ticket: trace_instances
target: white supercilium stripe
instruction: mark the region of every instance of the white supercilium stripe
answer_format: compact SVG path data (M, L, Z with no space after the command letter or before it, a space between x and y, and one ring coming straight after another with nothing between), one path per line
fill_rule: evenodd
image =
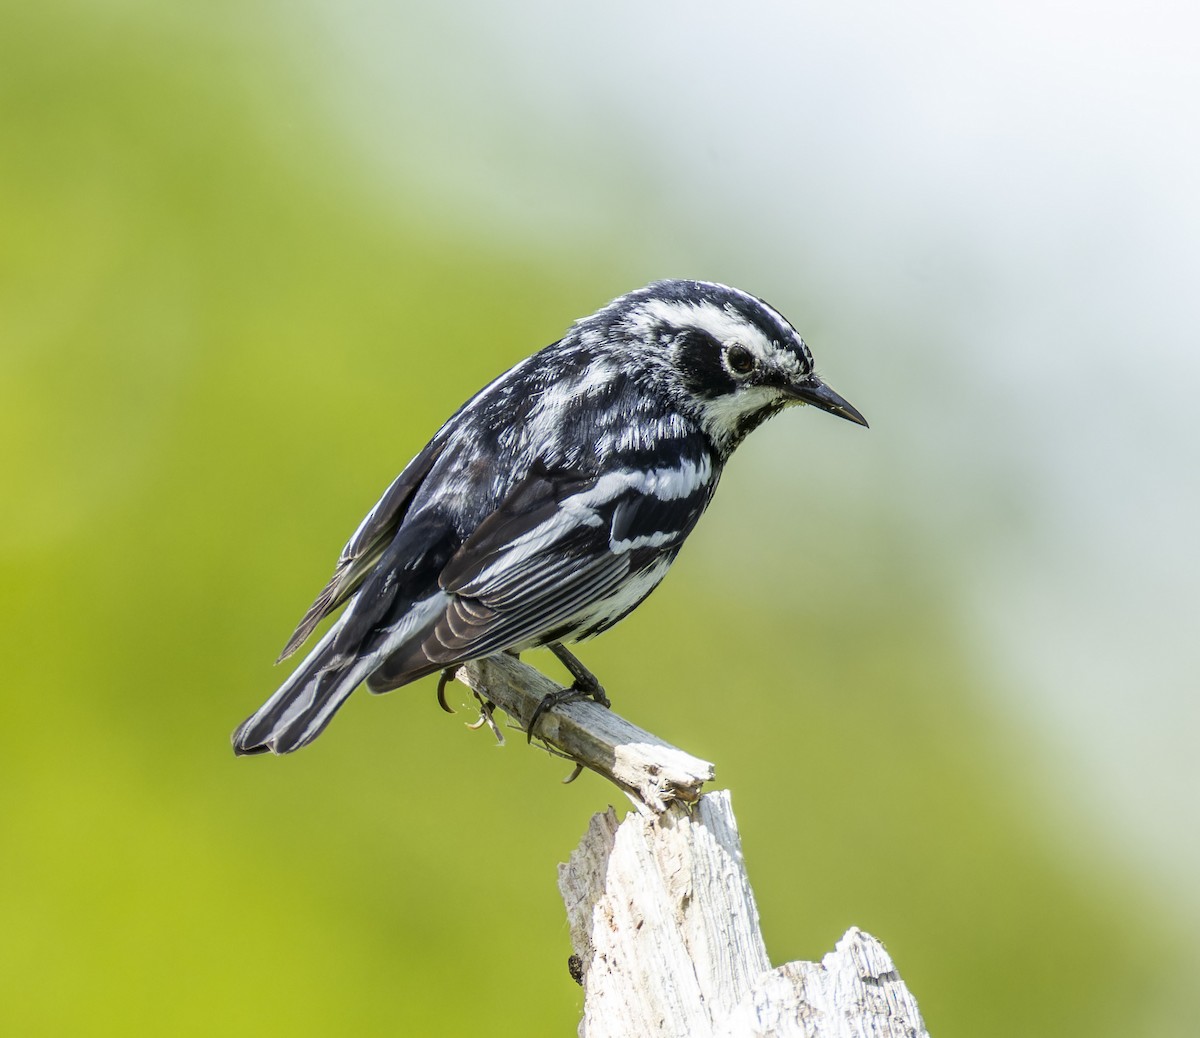
M757 355L760 361L793 375L799 373L801 361L788 345L797 345L811 366L811 355L790 324L781 314L765 303L737 290L729 290L743 298L750 309L764 311L774 318L781 332L789 341L777 344L759 328L728 305L719 306L709 301L687 302L679 300L651 299L645 301L631 319L631 323L640 333L649 334L659 325L680 329L691 328L704 332L724 344L740 343Z
M719 342L727 344L738 342L755 353L762 362L775 358L786 363L786 359L765 334L733 309L707 302L694 303L650 298L642 307L642 323L650 328L659 323L675 328L692 328L710 335ZM785 322L781 322L783 328L791 327ZM755 308L760 308L756 301Z

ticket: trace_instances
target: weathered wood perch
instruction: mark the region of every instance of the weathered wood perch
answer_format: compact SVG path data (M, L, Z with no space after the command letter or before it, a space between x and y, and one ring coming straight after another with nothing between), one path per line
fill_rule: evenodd
M561 754L609 779L629 795L638 807L662 813L672 801L695 802L699 797L703 783L714 778L714 766L673 746L588 699L555 707L541 715L534 736ZM498 655L461 666L454 676L473 690L480 699L504 711L524 731L544 696L561 688L535 669L508 655Z
M727 790L700 796L700 785L713 777L713 767L639 729L594 703L581 702L555 708L539 721L536 737L618 784L642 809L619 823L614 809L595 815L578 848L558 873L575 953L571 966L585 990L582 1038L928 1038L918 1007L880 941L853 927L819 963L795 962L771 968ZM484 701L503 709L524 728L543 695L559 687L514 658L497 657L461 667L456 675Z
M580 1035L589 1038L749 1038L754 1035L787 1038L922 1038L926 1033L919 1011L881 943L854 927L820 963L794 962L773 969L768 959L727 790L705 795L691 812L676 805L657 819L631 815L619 824L614 810L595 816L578 849L559 870L559 885L567 910L572 942L579 957L586 997Z

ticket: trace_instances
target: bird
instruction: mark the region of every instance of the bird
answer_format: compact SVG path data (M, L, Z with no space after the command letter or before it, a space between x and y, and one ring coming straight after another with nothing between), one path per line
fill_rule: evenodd
M715 282L671 278L629 292L572 325L564 337L514 365L463 404L393 481L344 546L330 580L300 621L277 662L289 658L340 605L343 612L274 694L232 733L237 755L292 752L314 741L360 684L377 694L494 654L549 647L577 679L566 695L585 693L608 705L602 687L565 646L604 633L629 614L658 586L713 496L725 465L739 444L766 420L792 405L808 405L865 427L867 419L815 373L812 351L781 312L749 293Z

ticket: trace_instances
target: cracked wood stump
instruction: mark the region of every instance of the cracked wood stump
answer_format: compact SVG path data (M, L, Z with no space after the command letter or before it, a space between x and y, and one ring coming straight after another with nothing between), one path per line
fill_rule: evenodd
M555 708L540 719L535 736L556 751L611 779L639 808L619 823L614 809L594 816L578 848L558 872L575 954L570 967L585 991L581 1038L928 1038L918 1007L880 941L853 926L820 962L792 962L773 968L767 956L728 791L700 795L702 784L713 777L713 768L592 702L578 702ZM500 707L524 729L544 694L559 687L525 664L508 657L495 657L459 668L456 675L486 703Z

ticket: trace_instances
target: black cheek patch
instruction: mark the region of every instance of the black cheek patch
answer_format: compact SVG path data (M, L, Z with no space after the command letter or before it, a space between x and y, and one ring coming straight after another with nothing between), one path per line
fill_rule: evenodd
M689 330L680 335L677 350L677 366L688 390L703 399L713 399L733 392L736 386L734 379L726 369L722 359L723 347L717 340L704 332Z

